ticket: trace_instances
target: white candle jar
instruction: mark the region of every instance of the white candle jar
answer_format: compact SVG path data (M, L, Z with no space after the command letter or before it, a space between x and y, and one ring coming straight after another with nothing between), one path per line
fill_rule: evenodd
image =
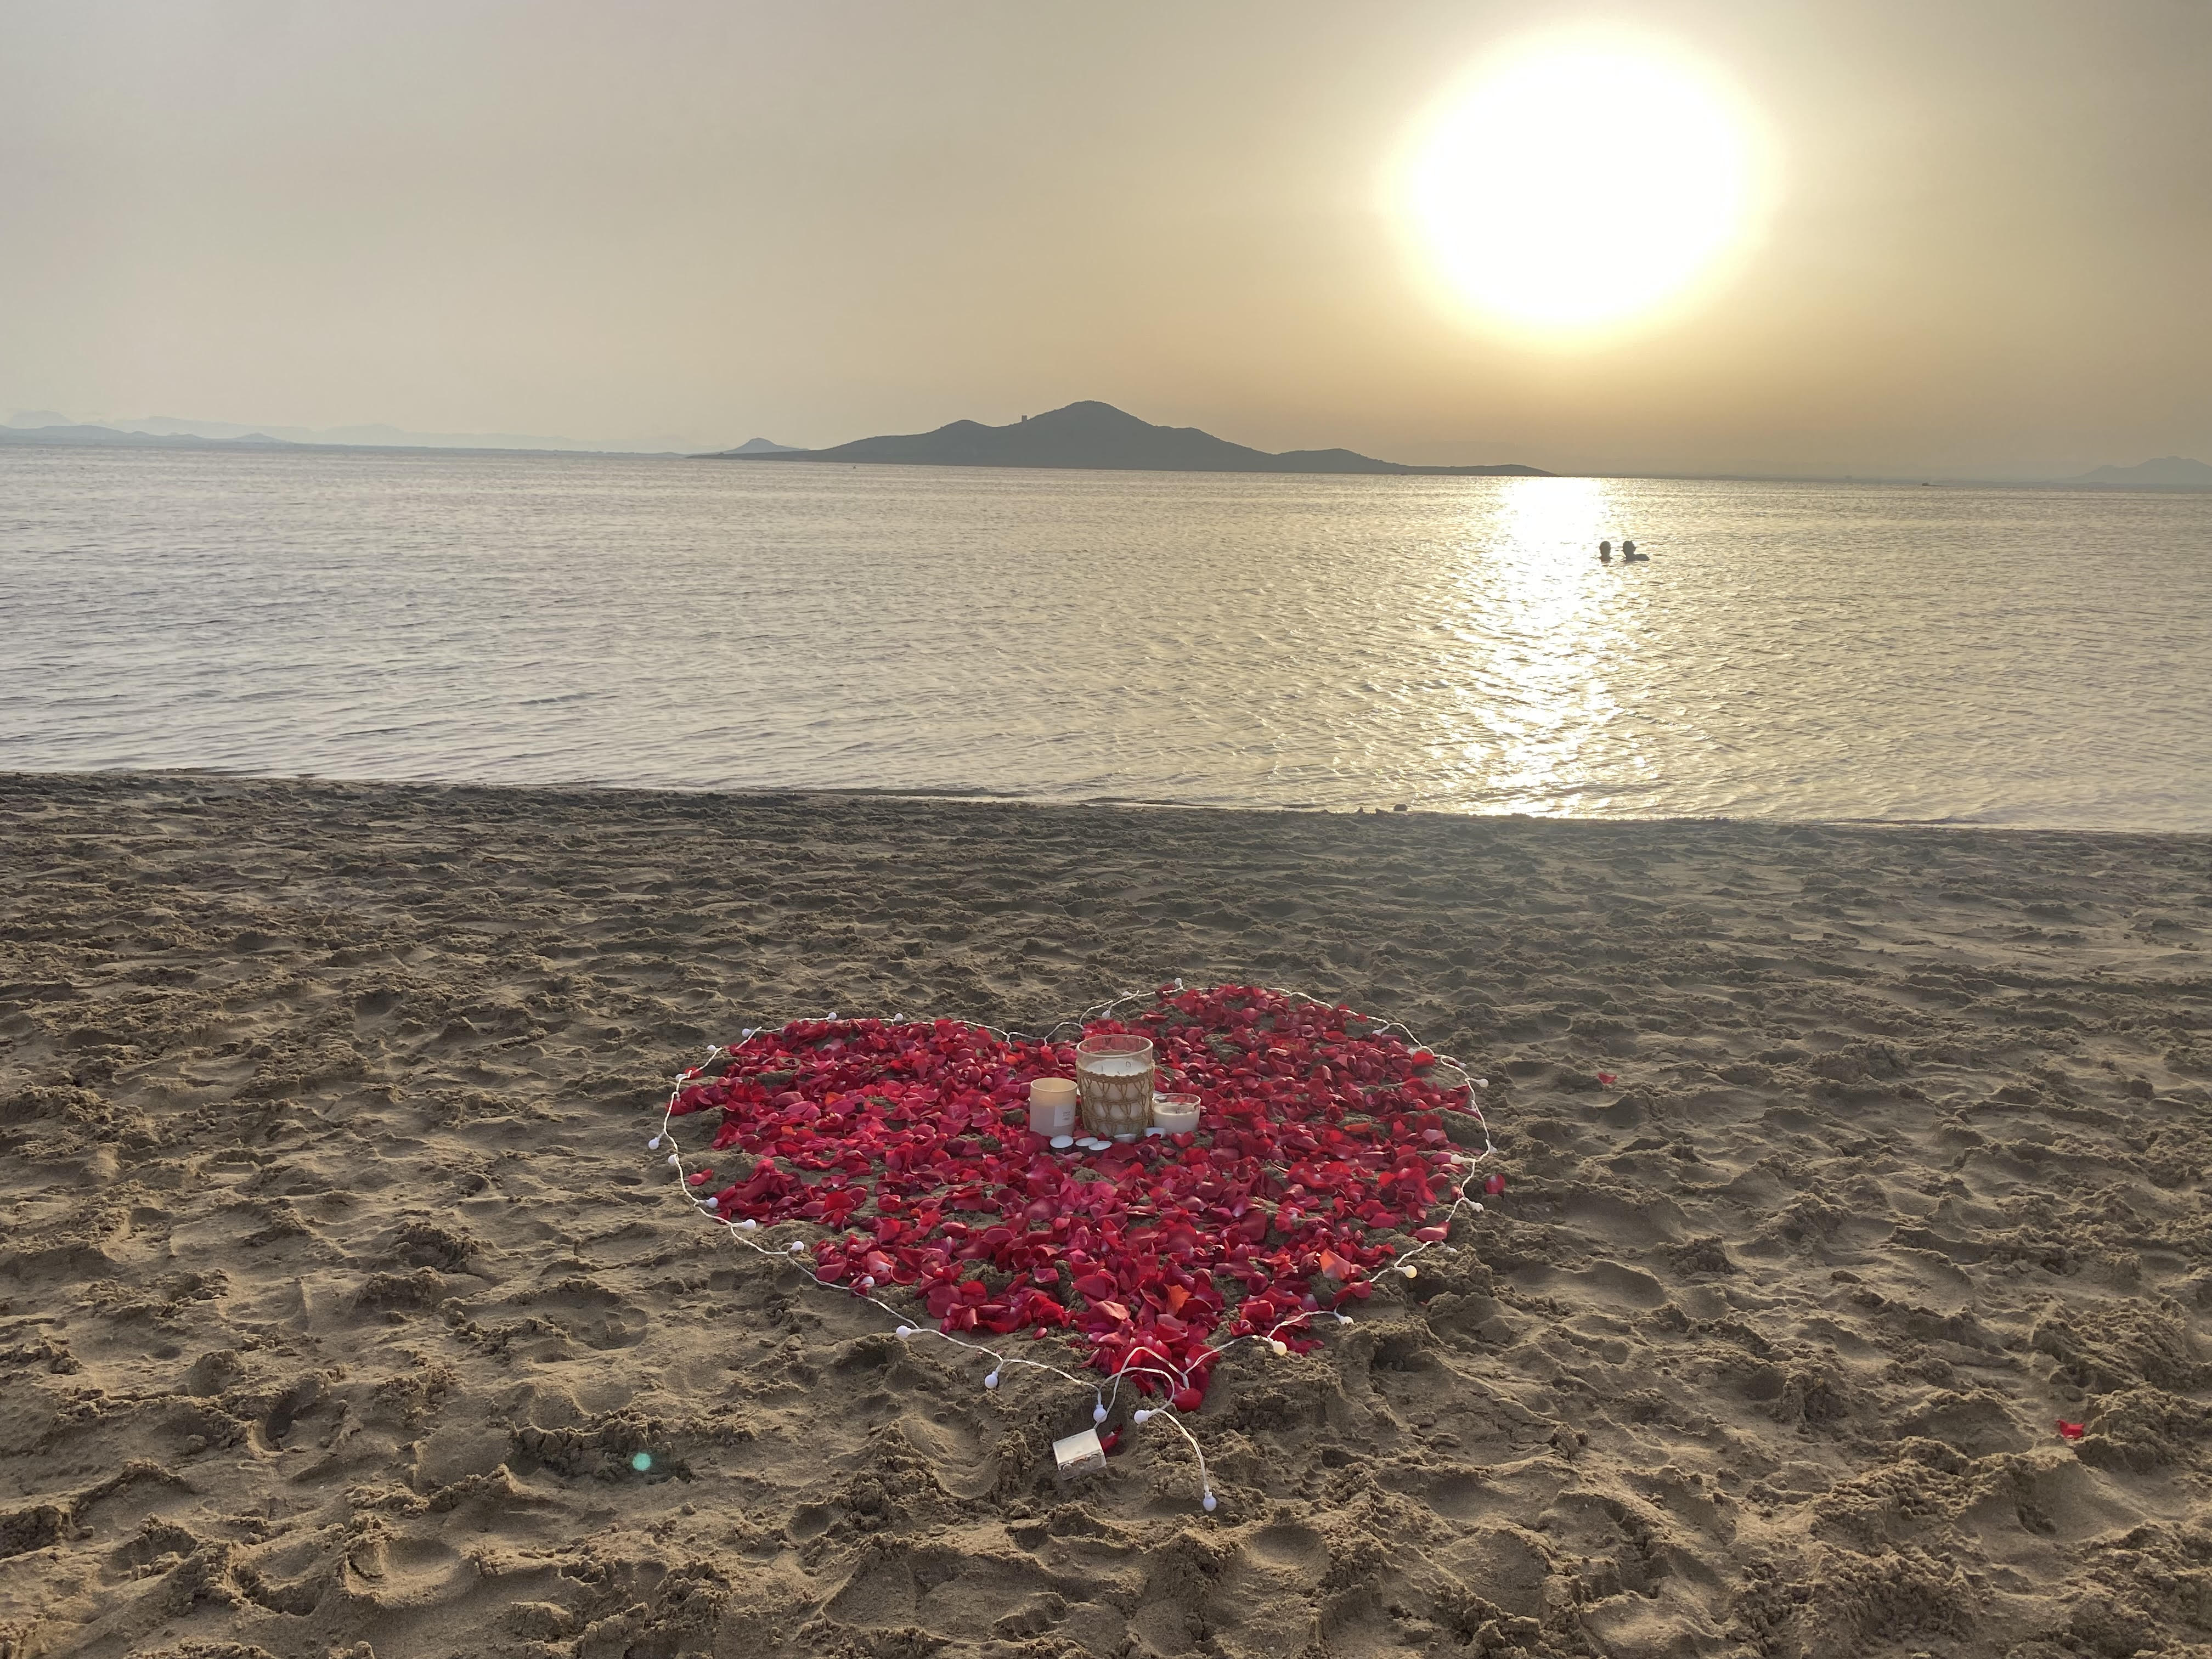
M1077 1126L1079 1105L1078 1085L1074 1080L1060 1078L1033 1079L1030 1088L1029 1127L1032 1132L1049 1138L1071 1135Z
M1200 1115L1200 1099L1196 1094L1169 1093L1155 1095L1152 1106L1152 1125L1166 1134L1190 1133L1198 1128Z

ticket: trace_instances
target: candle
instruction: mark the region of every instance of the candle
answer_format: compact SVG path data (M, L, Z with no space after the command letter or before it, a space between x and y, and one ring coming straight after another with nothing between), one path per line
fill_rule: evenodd
M1155 1094L1152 1102L1152 1116L1153 1125L1165 1134L1191 1133L1199 1127L1200 1099L1196 1094Z
M1076 1067L1082 1120L1092 1135L1135 1136L1149 1124L1154 1071L1152 1042L1147 1038L1132 1034L1103 1034L1087 1037L1077 1045Z
M1055 1441L1053 1447L1058 1479L1064 1480L1103 1470L1106 1466L1104 1449L1096 1430L1092 1428Z
M1076 1127L1078 1107L1078 1087L1073 1079L1042 1078L1033 1080L1030 1087L1029 1126L1033 1133L1050 1138L1071 1134Z

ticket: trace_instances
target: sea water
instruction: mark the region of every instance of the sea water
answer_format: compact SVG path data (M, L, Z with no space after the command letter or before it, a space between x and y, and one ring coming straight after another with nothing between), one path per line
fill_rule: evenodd
M865 467L565 456L0 448L0 768L194 768L366 778L717 787L926 790L1035 798L1617 816L1714 815L2142 829L2212 827L2212 495L1658 480L1333 477ZM1600 565L1597 542L1631 537L1650 563Z

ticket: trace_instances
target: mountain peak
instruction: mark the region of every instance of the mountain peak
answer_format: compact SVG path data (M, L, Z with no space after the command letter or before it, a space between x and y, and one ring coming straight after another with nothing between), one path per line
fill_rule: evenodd
M1139 418L1109 404L1098 400L1079 400L1035 416L1024 416L1024 421L1031 422L1075 418L1086 419L1105 418L1117 422L1141 426L1147 424Z

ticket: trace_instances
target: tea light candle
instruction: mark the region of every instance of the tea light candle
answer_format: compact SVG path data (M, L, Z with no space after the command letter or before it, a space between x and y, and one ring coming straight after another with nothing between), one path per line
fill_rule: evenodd
M1153 1126L1164 1133L1172 1134L1193 1133L1199 1127L1200 1099L1195 1094L1157 1094L1153 1097L1152 1115Z
M1075 1128L1078 1111L1078 1087L1073 1079L1042 1078L1034 1079L1030 1086L1029 1127L1033 1133L1050 1138L1071 1134Z

